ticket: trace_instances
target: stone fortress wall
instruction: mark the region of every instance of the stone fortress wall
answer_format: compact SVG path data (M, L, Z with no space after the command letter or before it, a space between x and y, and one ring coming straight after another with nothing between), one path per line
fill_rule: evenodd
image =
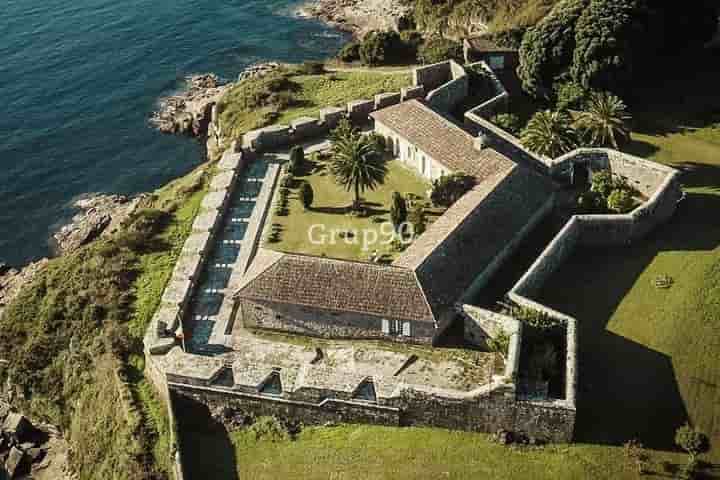
M242 139L242 148L235 144L224 154L201 212L196 219L177 266L163 296L162 304L152 321L145 338L148 375L168 403L172 417L172 395L188 396L207 405L215 412L226 411L276 416L306 423L345 422L431 426L489 432L503 428L558 442L571 442L575 420L575 395L577 379L577 332L575 319L533 301L547 279L568 257L578 245L625 244L640 238L672 215L682 195L674 169L605 149L581 149L554 160L537 156L525 150L516 138L484 119L502 109L508 95L503 91L465 115L465 127L474 134L481 134L484 142L509 157L525 162L538 170L564 181L571 180L576 168L588 168L590 172L608 168L629 180L649 200L627 215L585 215L573 217L507 295L509 299L519 305L545 312L567 325L566 394L564 399L544 401L525 401L517 397L516 388L522 339L522 325L517 319L458 302L455 309L464 319L465 338L479 346L503 332L511 336L505 371L493 377L490 383L468 392L402 384L374 404L351 399L341 391L304 388L283 396L263 395L250 386L227 379L223 373L232 369L217 358L186 354L179 350L174 334L186 309L238 175L257 152L285 146L326 133L344 117L358 124L365 124L371 111L412 98L425 97L427 102L437 101L440 109L454 102L458 91L466 91L467 79L459 65L444 62L416 69L413 85L399 92L379 95L374 99L350 102L346 106L322 109L318 118L298 119L288 126L275 126L250 132ZM185 374L172 366L173 356L180 355L187 368ZM175 458L182 479L181 464L178 453Z

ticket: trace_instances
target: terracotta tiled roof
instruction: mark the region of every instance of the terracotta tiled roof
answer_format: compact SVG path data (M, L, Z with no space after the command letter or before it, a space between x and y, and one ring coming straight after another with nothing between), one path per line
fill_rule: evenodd
M550 199L554 188L551 182L537 173L526 168L516 165L481 182L453 205L395 261L392 265L413 269L436 315L444 308L450 307L483 271L487 269Z
M489 38L481 36L480 37L468 38L466 40L469 46L474 50L481 53L489 52L515 52L516 49L505 47L499 45Z
M391 266L281 253L260 249L257 254L243 284L239 288L237 296L242 298L308 306L335 311L345 311L396 319L434 322L434 317L414 274L411 270Z
M513 162L492 149L476 150L474 143L474 137L458 126L418 100L410 100L372 113L371 117L394 131L428 155L454 172L462 172L483 179L511 166Z

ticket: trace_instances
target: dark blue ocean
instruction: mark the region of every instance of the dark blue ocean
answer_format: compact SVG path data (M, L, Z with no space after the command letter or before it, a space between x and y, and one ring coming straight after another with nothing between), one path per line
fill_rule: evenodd
M3 0L0 18L0 260L15 265L50 254L49 236L73 215L71 204L80 197L94 192L132 194L153 189L185 173L202 161L204 148L192 139L162 135L149 127L147 121L159 98L181 88L186 75L211 71L233 80L247 65L266 60L293 61L324 58L336 52L344 40L344 36L314 21L295 17L296 2L278 0Z

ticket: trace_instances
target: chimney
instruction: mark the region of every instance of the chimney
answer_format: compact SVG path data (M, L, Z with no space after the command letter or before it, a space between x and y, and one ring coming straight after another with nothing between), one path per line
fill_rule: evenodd
M481 151L489 146L489 140L488 138L485 134L481 133L475 138L474 143L474 148L479 151Z

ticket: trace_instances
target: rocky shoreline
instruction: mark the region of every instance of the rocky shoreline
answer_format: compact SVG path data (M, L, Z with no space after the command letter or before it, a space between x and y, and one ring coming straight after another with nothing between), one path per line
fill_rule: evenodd
M232 85L230 84L221 85L218 77L213 74L203 74L187 77L187 89L180 93L161 99L158 111L153 113L150 122L163 133L178 133L199 136L207 135L207 128L212 119L212 108Z
M399 30L410 22L411 8L398 0L316 0L301 7L300 15L316 18L336 28L351 32L355 36L361 38L371 31Z
M69 479L73 477L69 471L68 459L69 445L54 426L45 424L32 424L29 419L14 411L10 405L0 400L0 478L11 480L18 479L53 480Z
M59 256L73 252L82 246L103 235L109 235L117 231L125 220L136 210L139 204L146 195L142 194L132 199L121 195L96 195L81 199L73 204L81 211L74 216L70 222L53 235L55 253ZM43 258L20 268L12 268L0 262L0 317L4 310L20 292L25 285L29 284L38 273L44 270L49 262L49 258Z

